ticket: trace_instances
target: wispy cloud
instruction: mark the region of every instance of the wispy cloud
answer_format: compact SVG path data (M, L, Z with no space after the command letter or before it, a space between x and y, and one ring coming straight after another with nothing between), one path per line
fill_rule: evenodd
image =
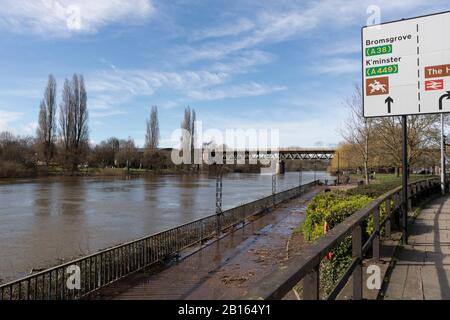
M31 136L35 134L38 124L36 121L28 122L30 123L20 124L20 121L26 115L22 112L14 112L10 111L0 110L0 132L8 131L14 134L26 136Z
M109 24L120 22L125 23L135 22L151 16L154 10L151 0L130 0L126 1L114 0L35 0L31 1L25 0L3 0L0 9L0 27L4 29L19 33L32 33L47 36L67 37L74 33L95 33L102 27Z
M98 110L90 113L90 116L95 119L108 117L126 114L127 113L123 110Z
M299 37L322 27L333 28L339 28L355 24L359 26L364 23L367 16L366 11L369 5L373 5L373 0L350 0L346 1L336 0L322 0L320 1L290 1L288 6L284 3L279 5L268 3L255 13L255 17L240 17L227 25L223 25L204 30L197 34L194 38L198 40L210 40L195 46L184 46L182 56L187 57L192 61L208 59L217 60L234 53L267 44L277 43ZM381 0L376 3L381 9L382 16L396 12L408 12L429 4L429 0L401 0L395 1ZM443 0L437 0L436 5L442 5L447 2ZM358 49L352 44L351 53Z
M11 130L10 124L18 120L23 116L23 112L15 112L0 110L0 131L6 131Z
M358 59L340 58L334 58L329 60L325 63L319 66L314 68L311 72L316 72L320 74L326 74L339 75L347 73L355 73L360 72L361 68L361 64Z
M270 86L253 82L249 83L244 83L244 84L207 90L208 91L200 90L190 90L187 92L187 96L195 100L216 100L228 98L232 98L252 96L258 96L265 95L279 91L285 90L286 88L282 86Z
M222 26L216 27L195 32L192 39L196 41L214 38L220 38L230 36L235 36L245 32L251 30L255 27L255 23L247 18L241 18L232 25L227 24Z
M116 67L92 73L86 76L86 82L91 96L90 105L95 110L106 110L123 103L137 96L152 96L159 90L170 90L172 95L177 95L178 99L199 100L215 100L238 97L263 95L282 90L285 87L275 85L271 86L255 82L231 84L234 80L234 75L245 73L258 65L269 63L274 59L272 55L256 50L244 52L226 61L217 62L197 70L187 70L176 72L157 71L144 69L120 69ZM171 109L175 104L172 100L166 107Z

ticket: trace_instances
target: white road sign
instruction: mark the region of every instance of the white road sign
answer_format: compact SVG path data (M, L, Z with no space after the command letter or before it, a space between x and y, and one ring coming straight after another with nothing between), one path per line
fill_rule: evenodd
M366 27L362 27L362 56L364 117L373 117L450 112L450 11L442 13Z

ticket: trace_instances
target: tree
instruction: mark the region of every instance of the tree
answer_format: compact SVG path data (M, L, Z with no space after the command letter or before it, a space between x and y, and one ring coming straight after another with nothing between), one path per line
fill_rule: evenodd
M61 137L63 142L65 155L65 165L71 165L73 170L77 169L83 151L88 144L89 135L88 126L87 96L85 88L83 76L81 75L74 74L72 81L66 79L64 84L62 102L60 109L60 117Z
M90 160L93 164L103 166L101 167L110 166L114 166L115 164L116 155L119 149L120 144L119 139L114 137L110 137L105 141L101 141L100 144L96 145L91 152L90 156Z
M408 152L408 162L410 166L420 165L420 160L428 158L433 158L433 149L439 149L440 132L438 126L439 120L439 116L433 115L423 115L419 116L412 116L408 117L408 136L407 140ZM396 174L399 175L399 169L402 164L402 149L401 126L401 117L388 117L377 120L377 126L376 133L377 139L375 139L377 151L385 164L396 167ZM435 161L439 161L438 157Z
M57 88L56 81L53 75L49 75L47 86L45 90L44 97L40 104L39 119L39 125L37 131L37 138L38 150L48 166L54 155L55 145L56 124L55 117L57 107L56 102L56 90Z
M156 106L152 106L150 115L150 119L147 120L146 136L145 141L145 147L146 151L151 152L149 153L154 152L157 148L159 144L159 130L158 111Z
M196 113L194 109L191 110L189 106L184 110L184 116L183 120L181 124L181 129L183 129L183 135L181 139L181 146L183 150L189 150L191 157L191 163L193 163L194 155L194 150L196 141L195 140L195 129Z
M36 173L36 158L33 144L35 140L30 137L23 137L15 136L9 132L0 132L0 178L17 177L28 177Z
M128 169L131 167L135 167L137 163L139 160L139 156L137 148L136 148L134 140L130 137L129 136L128 140L121 140L120 143L119 149L116 155L116 161L119 166L125 167Z
M366 184L370 184L369 175L369 153L370 147L369 140L371 139L373 131L373 120L364 118L363 112L361 88L355 84L353 95L346 99L345 103L350 111L350 115L346 122L344 127L341 131L341 135L347 143L354 145L357 151L362 158L363 164L363 168Z

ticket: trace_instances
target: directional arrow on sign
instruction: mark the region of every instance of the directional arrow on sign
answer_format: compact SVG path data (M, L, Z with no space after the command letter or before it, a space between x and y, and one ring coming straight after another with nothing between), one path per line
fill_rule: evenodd
M392 103L393 105L394 101L389 95L388 98L385 99L385 103L386 103L388 107L388 111L386 112L391 113L391 105Z
M439 100L439 110L442 110L443 102L444 98L448 99L449 101L450 97L450 91L447 91L447 93L441 96Z

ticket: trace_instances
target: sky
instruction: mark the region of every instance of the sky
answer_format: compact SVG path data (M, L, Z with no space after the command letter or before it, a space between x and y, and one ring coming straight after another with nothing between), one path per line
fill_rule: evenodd
M450 0L369 0L305 0L301 1L229 0L127 0L57 0L0 0L0 131L8 130L18 135L34 135L37 127L38 110L49 73L57 78L59 103L64 79L78 73L84 75L88 97L90 140L94 144L112 136L123 138L132 137L140 147L144 143L146 120L153 105L158 106L162 148L172 146L171 138L173 131L180 127L185 106L195 109L204 129L279 130L280 146L334 146L342 140L338 131L349 114L344 102L361 80L360 31L378 6L382 22L450 10Z

